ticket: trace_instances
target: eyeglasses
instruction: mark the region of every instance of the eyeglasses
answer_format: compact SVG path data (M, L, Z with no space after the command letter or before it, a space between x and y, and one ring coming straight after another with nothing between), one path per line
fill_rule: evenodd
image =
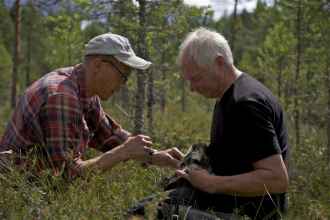
M129 73L126 74L121 71L111 60L108 60L102 59L102 62L105 62L111 64L116 70L120 75L120 76L122 79L125 84L128 80Z

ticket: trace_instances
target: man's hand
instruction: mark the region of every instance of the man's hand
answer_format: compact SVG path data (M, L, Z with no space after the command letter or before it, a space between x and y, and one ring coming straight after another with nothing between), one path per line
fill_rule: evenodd
M210 175L208 171L204 169L198 168L194 168L196 169L189 169L177 170L176 173L179 177L185 178L187 180L195 187L201 190L202 191L210 193L214 193L215 190L213 188L214 183L212 179L213 179L213 175Z
M183 153L179 150L176 148L173 148L169 149L160 151L156 151L152 156L152 160L151 161L153 165L156 165L162 167L169 167L177 169L179 168L180 162L181 161L183 157Z
M141 135L136 135L138 136L134 136L128 137L128 138L122 145L123 154L125 154L126 159L132 159L140 161L144 161L147 160L154 151L156 151L149 147L153 144L150 137L149 136Z
M80 164L81 169L86 169L95 168L104 170L108 170L118 163L124 161L131 159L140 161L144 162L150 160L151 156L155 150L149 147L153 144L150 137L143 135L135 135L137 136L132 136L127 139L123 144L108 151L104 153L99 156L85 161L81 161Z

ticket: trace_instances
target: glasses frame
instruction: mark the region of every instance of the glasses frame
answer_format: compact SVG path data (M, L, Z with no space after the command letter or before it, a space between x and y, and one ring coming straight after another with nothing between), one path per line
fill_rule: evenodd
M102 59L102 62L105 62L111 64L116 70L120 75L120 76L124 83L126 83L128 80L129 74L126 74L121 71L114 63L114 62L110 60Z

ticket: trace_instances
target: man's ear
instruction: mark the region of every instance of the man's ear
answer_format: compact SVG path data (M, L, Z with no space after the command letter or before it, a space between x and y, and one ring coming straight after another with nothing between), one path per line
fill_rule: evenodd
M101 67L102 62L101 58L97 57L95 57L95 58L91 60L91 65L93 69L96 74L98 73Z
M220 67L221 67L225 64L225 60L223 56L224 55L218 54L216 58L215 59L216 65Z

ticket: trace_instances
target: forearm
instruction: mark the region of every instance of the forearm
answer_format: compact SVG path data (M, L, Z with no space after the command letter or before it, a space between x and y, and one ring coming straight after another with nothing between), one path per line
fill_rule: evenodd
M121 161L125 161L129 159L145 162L150 156L150 152L153 152L153 149L149 148L152 144L148 136L138 135L133 137L129 137L127 141L120 145L104 153L97 157L84 161L80 162L80 168L83 174L87 170L106 170L110 169Z
M259 169L254 171L238 175L230 176L211 176L212 180L209 182L211 191L215 193L221 193L231 195L250 197L251 196L262 196L268 193L282 193L287 191L288 185L288 181L286 177L281 177L274 175L271 171Z
M81 168L83 173L84 173L88 170L106 170L110 169L122 161L125 161L129 159L129 158L128 154L124 151L122 145L119 146L96 157L88 160L83 161L82 164Z

